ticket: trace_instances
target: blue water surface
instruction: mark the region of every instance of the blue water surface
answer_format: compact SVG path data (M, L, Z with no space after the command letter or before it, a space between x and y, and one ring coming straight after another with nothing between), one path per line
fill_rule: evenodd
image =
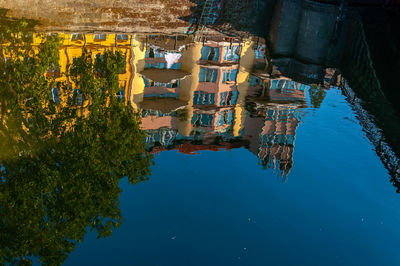
M272 170L264 170L258 163L256 156L244 148L218 151L202 151L195 155L185 155L174 150L162 152L155 156L150 180L131 186L125 178L121 184L123 191L120 198L123 223L108 239L97 239L95 231L88 233L85 239L66 260L65 265L85 264L90 265L400 265L400 229L400 196L390 182L390 177L366 136L354 113L339 90L330 89L320 109L305 108L301 124L297 127L294 154L294 164L286 181Z

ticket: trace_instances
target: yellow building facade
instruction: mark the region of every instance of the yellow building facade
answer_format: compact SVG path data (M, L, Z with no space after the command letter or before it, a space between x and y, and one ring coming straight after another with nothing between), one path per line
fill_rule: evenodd
M238 98L234 105L225 107L220 110L233 109L234 115L233 132L236 137L243 128L245 119L244 100L247 95L250 74L254 63L253 41L249 40L238 42L228 42L223 37L219 37L205 41L196 41L187 35L187 45L181 51L174 51L181 53L180 69L190 74L181 79L179 94L176 100L185 106L186 115L184 120L180 119L177 125L180 133L184 136L191 134L193 127L191 122L195 112L194 96L196 91L207 89L207 82L199 80L200 72L205 69L218 69L218 82L212 86L217 86L217 98L220 90L225 91L235 90L238 94ZM125 71L119 74L119 83L123 94L118 96L124 98L126 103L130 103L136 110L140 110L146 94L146 86L142 72L147 66L149 45L146 36L138 35L96 33L92 34L74 33L56 33L61 42L59 50L59 67L50 71L57 82L69 82L74 90L74 83L66 75L75 58L82 56L83 50L87 49L91 54L93 62L107 50L120 51L125 59ZM214 62L209 63L203 59L202 51L205 46L217 47L220 51L219 58ZM240 47L239 61L230 63L223 58L224 51L231 49L232 45ZM222 72L228 69L237 69L237 74L233 85L222 84ZM43 39L43 34L34 34L32 40L33 47L38 47ZM60 94L61 103L66 103L70 95L64 95Z

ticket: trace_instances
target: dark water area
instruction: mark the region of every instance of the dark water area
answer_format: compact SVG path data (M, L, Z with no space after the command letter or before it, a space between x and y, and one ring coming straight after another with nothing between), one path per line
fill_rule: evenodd
M399 265L400 219L400 127L399 110L395 103L396 78L399 70L399 11L396 1L333 1L285 0L279 1L183 0L173 5L150 0L140 4L135 0L118 4L99 0L88 3L43 2L41 10L35 3L30 9L18 2L0 5L0 53L0 264L13 265L305 265ZM158 17L154 10L165 10ZM129 4L139 7L123 9Z

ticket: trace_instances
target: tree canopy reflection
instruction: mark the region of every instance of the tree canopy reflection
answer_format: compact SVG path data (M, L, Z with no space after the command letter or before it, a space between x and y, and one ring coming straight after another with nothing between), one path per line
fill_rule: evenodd
M126 176L131 184L145 180L149 174L152 157L144 152L143 134L139 127L140 118L131 107L116 97L116 93L120 90L118 83L118 74L124 66L123 57L119 52L106 51L100 59L93 62L91 55L87 50L67 68L67 78L65 82L57 82L54 76L47 73L58 65L60 40L55 36L43 35L42 42L37 49L33 48L27 34L20 34L30 26L27 21L13 21L12 29L1 26L0 41L0 102L1 109L0 144L1 179L0 185L0 262L30 264L30 259L36 257L44 264L60 264L84 237L88 228L98 232L98 237L107 237L121 224L121 214L119 209L120 179Z

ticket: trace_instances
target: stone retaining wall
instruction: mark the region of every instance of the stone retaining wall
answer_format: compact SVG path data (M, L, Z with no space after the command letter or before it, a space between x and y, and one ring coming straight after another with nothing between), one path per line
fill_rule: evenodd
M38 20L41 24L37 30L54 31L60 30L65 31L88 31L92 30L101 31L128 32L160 32L169 33L184 32L188 24L180 18L191 14L191 9L195 4L189 0L80 0L0 0L0 8L9 9L8 15L19 18L22 17Z

